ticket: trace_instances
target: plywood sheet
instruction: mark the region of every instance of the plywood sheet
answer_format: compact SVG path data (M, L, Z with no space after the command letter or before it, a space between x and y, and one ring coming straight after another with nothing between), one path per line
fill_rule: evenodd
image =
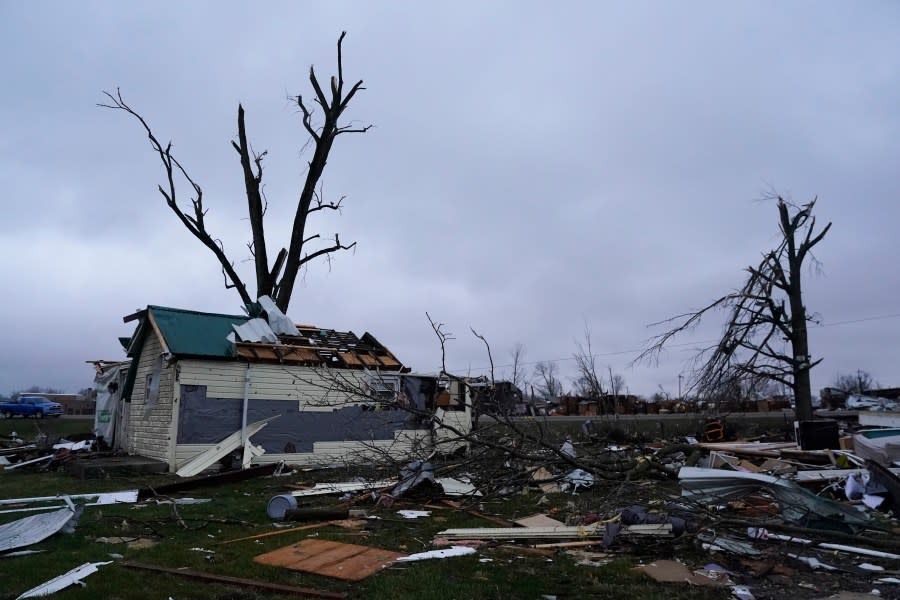
M524 527L552 527L563 526L566 524L543 514L538 514L516 520L515 523Z
M404 555L383 549L316 539L308 539L295 544L255 557L254 562L352 581L358 581L375 573Z

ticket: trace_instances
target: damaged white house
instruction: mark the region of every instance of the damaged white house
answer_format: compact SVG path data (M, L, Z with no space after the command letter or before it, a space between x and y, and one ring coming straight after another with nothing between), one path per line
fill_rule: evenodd
M400 458L437 449L450 452L458 446L454 434L434 426L435 420L448 424L453 430L467 432L471 427L471 404L466 386L434 376L415 376L369 332L362 335L291 323L266 297L256 312L268 318L198 312L152 305L123 319L138 324L131 338L124 342L131 363L119 363L118 385L112 385L106 431L109 445L128 453L165 461L173 472L236 434L245 450L244 459L258 465L285 460L289 464L331 464L364 460L382 452ZM267 421L248 441L252 424ZM112 376L98 366L98 380Z

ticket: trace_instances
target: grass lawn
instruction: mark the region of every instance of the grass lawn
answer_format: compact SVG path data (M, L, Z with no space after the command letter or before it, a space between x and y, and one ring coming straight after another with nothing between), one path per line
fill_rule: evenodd
M254 563L252 557L311 537L384 548L410 554L431 549L431 540L439 530L456 527L491 527L496 525L461 511L436 509L428 519L402 520L393 509L373 508L369 502L358 506L384 518L371 521L365 530L328 527L290 533L258 540L219 545L221 541L274 530L264 511L269 498L286 490L285 485L347 477L347 472L316 471L199 489L183 495L214 499L210 503L177 507L184 526L178 523L171 505L150 504L86 507L74 534L59 534L29 548L46 552L23 557L0 559L0 599L11 599L26 590L86 562L111 561L110 553L121 554L128 560L169 567L186 567L207 572L346 593L352 598L392 599L405 598L427 599L540 598L545 594L562 598L657 599L662 600L728 598L727 589L694 588L679 584L659 584L629 570L638 559L630 553L602 567L580 566L563 553L550 558L522 557L496 549L487 549L470 556L403 564L390 567L356 584ZM62 600L126 599L130 600L278 598L290 597L188 580L168 575L132 571L112 563L86 579L87 587L73 586L53 596ZM10 498L61 493L122 490L175 479L171 475L80 481L61 473L12 473L0 474L0 498ZM550 495L550 505L536 506L541 494L520 495L484 503L483 511L516 518L558 507L559 514L603 509L614 490L600 488L591 495ZM153 537L159 544L147 549L129 549L125 543L111 544L92 541L98 537ZM670 557L673 547L653 545L654 557ZM643 484L636 491L656 494L655 484ZM67 429L73 421L55 420L47 424ZM319 497L315 504L325 506L338 502L333 498ZM19 518L26 514L0 515L0 524ZM26 421L16 420L17 431L23 434ZM699 555L693 563L702 565L703 557ZM192 548L214 550L211 555Z
M92 416L87 418L68 418L64 417L39 419L18 417L6 419L0 418L0 437L7 437L13 432L17 433L19 437L27 441L32 440L42 432L50 437L63 437L68 434L81 433L90 433L93 429L94 420Z

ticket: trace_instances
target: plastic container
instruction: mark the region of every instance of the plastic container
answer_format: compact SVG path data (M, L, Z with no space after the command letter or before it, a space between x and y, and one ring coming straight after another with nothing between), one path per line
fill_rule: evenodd
M267 513L270 519L278 521L284 520L286 512L297 508L298 504L296 499L293 495L287 494L285 495L278 495L270 499L267 506Z

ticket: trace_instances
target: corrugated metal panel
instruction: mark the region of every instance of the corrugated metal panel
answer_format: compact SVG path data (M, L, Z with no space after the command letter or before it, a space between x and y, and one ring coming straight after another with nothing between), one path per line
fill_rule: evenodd
M13 549L38 543L60 531L76 515L75 511L68 507L53 512L30 516L0 526L0 553Z
M249 317L243 316L199 312L156 306L149 306L151 311L171 353L177 355L223 357L231 356L230 344L226 339L227 335L232 332L232 325L241 325L249 321Z
M278 344L279 342L278 337L266 321L260 318L254 318L242 324L233 324L232 328L242 341L249 342L260 342Z

